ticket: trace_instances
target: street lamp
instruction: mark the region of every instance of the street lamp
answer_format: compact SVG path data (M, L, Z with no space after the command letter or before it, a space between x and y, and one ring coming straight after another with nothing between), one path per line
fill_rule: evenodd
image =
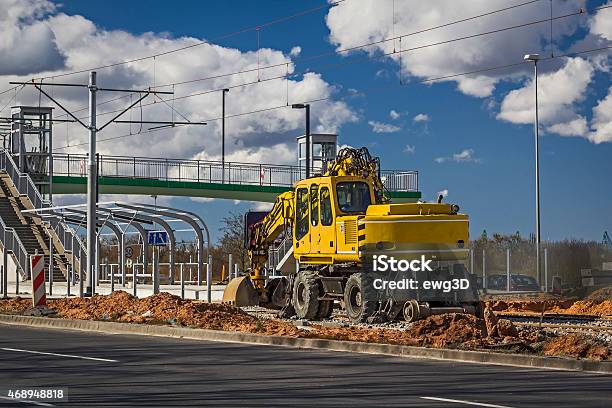
M222 183L224 183L224 173L225 153L225 105L226 93L230 92L228 90L230 89L226 88L222 90Z
M310 104L305 104L300 103L296 104L292 104L292 109L305 109L306 113L305 133L306 155L306 178L310 178L310 118Z
M536 263L536 274L538 281L541 281L540 252L541 231L540 222L540 190L539 147L539 127L538 104L538 62L542 57L538 54L527 54L523 57L525 61L530 61L534 63L534 86L535 108L534 130L535 140L535 179L536 189L535 193L536 201ZM545 281L545 287L547 286Z

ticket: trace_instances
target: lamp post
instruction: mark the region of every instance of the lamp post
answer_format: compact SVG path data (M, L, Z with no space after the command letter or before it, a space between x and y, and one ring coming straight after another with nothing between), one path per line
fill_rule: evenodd
M305 109L306 115L305 132L306 156L306 178L310 178L310 118L310 104L305 104L300 103L298 104L292 104L292 109Z
M226 95L229 91L230 90L226 88L222 90L222 183L224 183L224 173L225 153L225 103Z
M540 223L540 193L539 142L539 127L538 104L538 62L542 57L538 54L528 54L524 56L524 61L530 61L534 63L534 86L535 108L534 128L535 146L535 179L536 221L536 232L535 236L536 246L536 275L539 282L541 278L540 255L541 230Z

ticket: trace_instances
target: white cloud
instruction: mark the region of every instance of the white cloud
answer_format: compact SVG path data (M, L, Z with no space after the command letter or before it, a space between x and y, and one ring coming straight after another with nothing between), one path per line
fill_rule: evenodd
M58 48L54 31L42 20L50 13L54 12L56 7L52 2L31 0L3 0L0 9L0 75L22 75L31 74L47 68L59 69L64 66L65 55Z
M378 60L382 53L395 64L399 64L406 81L439 77L520 62L525 52L540 44L540 48L548 47L550 31L546 24L535 24L490 35L483 35L456 42L445 41L548 18L550 11L548 2L535 2L504 12L494 14L414 35L410 33L500 9L509 6L505 0L474 0L467 2L440 0L433 2L397 2L374 0L362 0L358 2L343 2L331 8L326 19L330 34L330 41L340 49L355 49L342 55L364 53ZM570 58L560 69L555 61L540 65L540 110L542 127L548 131L564 136L581 136L595 142L607 141L608 124L603 113L587 127L584 105L592 101L584 99L596 70L609 73L611 57L605 53L593 53L580 58ZM532 67L529 63L517 67L449 78L442 80L456 83L458 90L464 94L482 98L491 97L500 82L525 82L522 88L512 91L504 97L497 118L511 123L530 124L533 119ZM555 21L554 28L556 54L607 46L612 38L612 13L606 8L594 14L585 14L579 18L563 18ZM584 0L555 1L554 15L571 14L584 7ZM387 40L404 34L401 46L398 40ZM361 44L377 42L377 44L364 48L359 48ZM396 51L422 47L402 53ZM493 106L495 102L492 97L487 106ZM426 46L435 43L444 43L436 46Z
M545 125L552 125L576 119L575 104L583 100L589 83L595 69L588 61L581 58L572 58L567 60L565 66L557 71L539 75L538 80L538 101L540 122ZM512 123L523 124L533 123L535 102L534 95L534 83L530 79L524 87L509 92L502 101L498 118Z
M406 145L403 152L411 154L415 153L415 146L411 145Z
M343 2L331 8L327 16L327 24L330 31L330 40L340 50L411 33L509 6L507 0L475 0L467 1L446 0L413 2L404 1L361 0L350 2ZM549 33L548 27L542 23L492 35L485 35L461 41L400 53L391 54L387 57L399 64L406 77L429 78L476 70L487 67L514 63L520 61L527 46L547 41ZM538 2L506 12L495 14L438 29L404 37L402 42L401 49L417 47L547 18L550 12L547 2ZM527 66L514 70L498 71L480 75L458 77L445 80L456 82L461 92L478 97L489 97L500 79L513 77L520 71L527 73ZM356 50L351 53L365 52L376 58L382 53L390 53L401 50L399 40L393 40ZM555 20L555 34L558 39L576 32L581 20L577 18ZM568 0L555 3L555 15L561 15L574 12L583 5L581 0Z
M336 89L319 74L312 72L289 79L265 80L293 72L292 55L268 48L260 49L259 53L210 44L202 44L184 51L109 68L98 70L98 86L122 88L141 88L239 71L275 64L281 67L179 85L174 88L177 99L172 103L172 96L164 96L176 110L191 120L209 120L208 125L179 127L98 143L100 153L179 158L202 156L219 157L221 148L220 137L221 121L210 120L220 116L220 91L187 98L181 97L225 87L232 88L227 96L226 112L228 116L245 112L262 110L257 114L229 117L226 121L226 155L251 163L268 147L278 153L278 145L285 145L282 155L263 157L271 163L295 162L295 136L303 132L304 112L289 108L265 110L272 107L325 98L329 99L311 104L312 129L320 133L337 132L344 123L358 120L356 115L345 102L333 100ZM3 1L0 13L0 81L28 80L30 75L50 77L64 72L83 69L197 44L203 39L191 37L172 38L166 34L145 33L137 35L121 30L104 30L82 16L60 13L50 1ZM68 138L72 145L87 142L87 135L79 125L71 124L54 129L55 147L61 147ZM53 92L60 102L75 109L87 106L87 92L79 89L55 87ZM173 120L172 111L165 103L159 102L142 108L144 120ZM98 134L99 140L138 132L139 127L113 124ZM122 109L131 103L129 97L99 107L99 124L112 117L101 113ZM19 96L19 104L38 104L38 94L27 88ZM87 73L64 77L64 82L87 83ZM120 119L137 120L141 115L137 107ZM30 37L26 31L44 29L47 34ZM41 65L26 63L30 51ZM100 92L99 101L116 96ZM68 150L72 152L85 152L85 145ZM255 85L240 87L244 82L251 82L263 80ZM7 95L0 96L0 106L4 105ZM78 113L82 117L87 115L86 109ZM183 120L178 114L174 114L174 120ZM293 47L292 54L298 53L298 47ZM152 102L154 98L150 97L142 103ZM57 108L55 117L63 113ZM26 65L33 69L23 71ZM143 125L144 132L150 127ZM172 87L162 89L172 91Z
M394 120L397 120L401 115L402 114L394 110L391 110L389 113L390 118Z
M415 116L414 115L413 121L416 122L429 122L430 120L429 116L426 114L420 113Z
M570 121L562 123L557 123L548 127L547 131L558 134L562 136L582 136L586 135L588 131L588 127L587 122L585 118L581 116Z
M446 197L447 197L449 193L448 189L444 189L442 190L437 192L437 196L443 195L441 196Z
M604 99L600 100L593 110L593 116L592 125L593 131L588 136L589 140L595 143L612 142L612 85L609 89L608 94Z
M294 46L290 51L289 55L292 57L296 57L299 56L302 50L300 46Z
M590 23L590 30L592 34L597 35L608 40L612 40L612 16L610 16L610 11L604 9L595 14ZM608 1L607 5L612 5L612 1Z
M474 150L470 148L471 149L465 149L458 153L453 154L451 157L440 157L433 159L437 163L442 163L450 161L461 163L466 163L470 162L475 163L479 163L481 159L474 157Z
M369 121L368 124L372 127L372 131L376 133L392 133L400 131L402 129L398 126L394 125L380 122L376 121Z

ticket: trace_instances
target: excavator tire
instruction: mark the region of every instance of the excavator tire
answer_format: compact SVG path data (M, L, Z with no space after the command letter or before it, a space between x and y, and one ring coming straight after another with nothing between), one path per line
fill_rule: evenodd
M299 319L312 319L316 317L319 307L319 302L318 298L319 294L319 286L315 273L311 271L299 271L294 282L292 302L296 315Z
M332 314L333 310L333 304L334 302L330 300L322 300L320 301L319 302L319 306L317 314L317 318L330 318Z
M349 277L346 283L344 294L344 303L346 312L351 322L356 323L366 322L367 318L373 315L378 310L378 302L373 300L376 296L371 280L365 273L355 273Z

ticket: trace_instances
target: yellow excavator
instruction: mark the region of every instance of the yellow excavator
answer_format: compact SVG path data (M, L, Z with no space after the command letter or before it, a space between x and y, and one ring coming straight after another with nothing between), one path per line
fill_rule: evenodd
M278 196L271 211L254 221L255 212L245 215L245 239L251 267L247 275L230 281L224 292L223 301L240 307L257 305L280 310L281 316L305 319L321 319L330 317L335 305L339 305L352 322L380 322L401 319L414 321L433 314L452 312L482 314L474 275L468 273L464 264L468 256L468 215L460 214L458 205L443 203L441 196L435 204L423 202L392 204L381 179L379 159L371 156L367 149L342 148L325 173L295 182L293 189ZM293 255L299 268L285 276L271 278L266 268L270 247L282 237L292 240ZM412 268L420 262L428 268Z

